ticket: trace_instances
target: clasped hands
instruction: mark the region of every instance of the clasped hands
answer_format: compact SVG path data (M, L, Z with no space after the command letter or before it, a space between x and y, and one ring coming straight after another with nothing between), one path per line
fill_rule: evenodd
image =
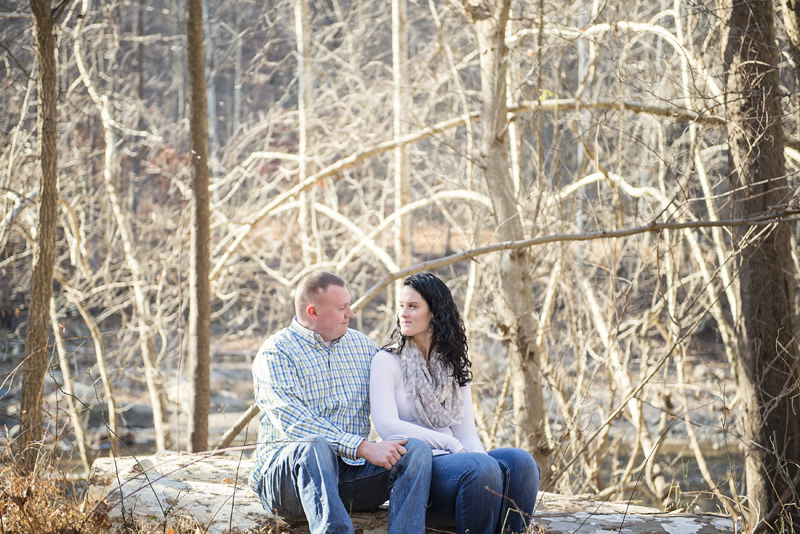
M389 471L395 465L406 452L404 445L407 443L407 438L399 441L384 441L376 443L364 439L357 448L356 453L356 458L363 458L370 463L374 465L383 467ZM458 453L467 452L463 447Z

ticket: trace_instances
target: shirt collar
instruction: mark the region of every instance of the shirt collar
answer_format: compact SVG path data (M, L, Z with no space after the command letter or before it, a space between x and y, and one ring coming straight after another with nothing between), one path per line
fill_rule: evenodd
M302 339L316 348L328 350L324 340L320 334L309 329L299 323L298 319L294 317L290 326L290 330ZM331 345L331 349L344 337L344 335L332 341Z

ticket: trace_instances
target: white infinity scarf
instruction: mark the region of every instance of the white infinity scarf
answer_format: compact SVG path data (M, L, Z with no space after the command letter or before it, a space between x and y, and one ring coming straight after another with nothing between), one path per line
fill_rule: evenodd
M428 363L413 340L408 339L400 355L401 367L410 411L419 424L428 428L435 429L461 424L464 414L464 408L459 386L436 351L432 351Z

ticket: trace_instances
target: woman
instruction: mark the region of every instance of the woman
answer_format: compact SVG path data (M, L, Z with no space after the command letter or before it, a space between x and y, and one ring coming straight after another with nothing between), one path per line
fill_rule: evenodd
M397 325L389 344L373 358L371 366L370 393L373 422L383 440L417 438L429 444L434 454L430 493L430 504L426 518L429 527L455 523L459 533L488 534L525 531L533 513L539 482L539 469L531 455L521 449L507 448L486 452L476 432L470 390L471 373L465 329L450 291L440 279L428 272L407 277L400 292Z

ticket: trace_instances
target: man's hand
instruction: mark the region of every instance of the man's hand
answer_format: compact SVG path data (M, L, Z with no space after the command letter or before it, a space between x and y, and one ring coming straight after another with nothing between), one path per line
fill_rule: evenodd
M383 467L389 471L406 452L406 448L402 446L407 443L407 438L400 441L384 441L376 443L364 440L360 443L355 454L359 458L363 458L374 465Z

